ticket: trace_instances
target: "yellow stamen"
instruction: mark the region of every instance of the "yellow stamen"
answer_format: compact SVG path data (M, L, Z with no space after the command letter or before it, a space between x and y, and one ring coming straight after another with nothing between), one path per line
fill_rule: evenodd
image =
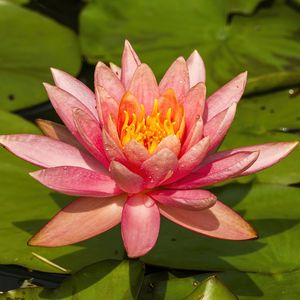
M172 115L173 113L171 108L168 109L164 120L161 120L160 116L159 107L159 102L155 98L151 114L146 116L145 113L145 109L143 104L140 105L140 113L138 117L134 112L130 117L128 112L124 110L124 122L121 128L120 137L121 144L124 146L131 140L134 139L138 142L145 146L148 150L151 155L155 150L162 139L169 135L175 134L180 140L182 136L184 129L184 119L183 117L178 130L175 131L174 128L175 123L172 119Z

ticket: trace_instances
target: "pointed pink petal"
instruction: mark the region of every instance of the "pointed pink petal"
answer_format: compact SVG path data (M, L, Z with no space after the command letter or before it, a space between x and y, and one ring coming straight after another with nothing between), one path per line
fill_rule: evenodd
M258 172L275 164L287 156L290 152L294 150L299 143L300 142L286 142L270 143L250 146L242 147L230 150L219 152L212 155L207 158L204 163L208 163L212 161L221 159L230 155L243 151L259 151L259 155L257 160L248 168L240 173L238 176L242 176L247 175Z
M186 176L191 173L192 170L202 162L206 155L208 151L209 143L209 137L206 137L201 140L187 152L179 159L178 164L173 176L171 178L164 182L164 184L169 184L174 182Z
M140 167L142 163L150 157L150 155L147 149L141 144L136 141L137 140L132 139L129 143L126 144L123 150L125 155L127 158L130 164L131 164L136 167Z
M181 180L171 185L170 187L175 188L184 188L184 189L197 187L208 186L231 178L237 176L252 165L259 156L259 152L239 152L223 158L204 164L196 171L187 176Z
M119 79L121 79L121 68L113 63L111 61L109 64L111 69L113 72L118 78Z
M171 177L177 165L177 157L171 150L167 149L163 149L153 155L141 165L141 172L146 182L146 188L152 188L159 185L164 181Z
M206 190L159 190L153 191L146 193L152 198L165 206L175 207L190 210L202 210L211 207L215 204L217 199L215 195L210 192Z
M159 232L160 224L160 216L158 207L152 199L146 195L142 194L137 194L129 197L124 206L123 213L122 212L121 231L123 240L127 253L129 257L136 257L143 256L153 248L157 240Z
M192 87L198 83L201 82L205 82L206 77L205 66L203 61L197 50L194 50L190 56L187 60L187 63L190 81L190 87Z
M160 142L155 150L155 154L156 153L163 149L168 149L172 151L176 156L178 156L181 148L181 144L180 141L176 135L169 135L161 140L161 142Z
M67 92L72 95L79 101L88 108L91 113L92 113L94 117L98 118L97 113L95 107L96 103L94 94L87 86L77 79L65 72L54 68L51 68L51 70L54 80L56 86Z
M122 193L122 192L117 186L114 180L109 176L103 173L93 171L82 168L76 167L65 166L61 167L56 167L52 168L44 169L30 173L30 175L41 183L49 188L54 190L65 194L79 196L102 197L108 197L114 195L118 195Z
M40 119L37 119L36 122L39 128L42 130L43 134L53 139L69 144L82 151L86 152L86 150L77 140L64 125L52 121Z
M73 119L76 126L82 142L81 142L84 146L95 158L101 162L101 164L107 168L109 165L109 163L103 149L102 132L100 128L100 124L83 111L79 109L75 109L73 113Z
M100 163L90 156L70 145L44 136L27 134L18 134L14 135L0 135L0 144L17 156L31 163L45 168L61 166L75 166L93 170L102 170L103 168Z
M106 124L109 117L111 115L116 122L117 120L119 106L118 102L111 96L108 93L103 87L97 86L96 89L96 103L100 122L102 127Z
M206 89L205 85L203 83L199 83L191 89L189 90L187 95L183 103L185 115L185 122L186 132L188 132L192 130L192 128L197 120L202 117L205 105Z
M189 87L189 79L187 65L185 59L182 57L177 58L167 71L161 81L159 85L159 90L162 95L167 89L173 89L178 99L183 99L188 91Z
M159 97L159 92L158 87L155 76L149 66L145 64L141 64L136 70L133 76L132 80L130 84L129 90L134 96L138 98L139 102L145 106L145 110L146 114L150 114L152 109L153 101Z
M73 119L73 110L76 108L80 109L93 118L89 110L83 104L70 94L59 88L55 86L52 86L48 84L44 84L50 100L53 106L60 118L72 134L81 142L81 138L75 125Z
M188 133L187 131L187 136L182 147L181 148L181 155L182 155L187 152L187 151L201 140L203 136L203 121L201 117L200 118L200 119L196 121L196 122L192 128Z
M142 177L135 173L129 170L127 167L116 161L112 161L110 165L110 169L111 175L121 189L128 193L137 193L142 191L144 187L143 188L144 181Z
M229 82L219 89L207 99L205 111L204 116L205 116L204 121L208 121L222 111L223 111L233 104L239 102L240 98L241 98L245 88L247 77L247 72L245 72L240 74Z
M137 68L141 63L141 62L136 53L129 42L126 39L125 43L122 58L122 69L121 80L125 87L125 89L128 89L129 87L134 74Z
M31 239L28 243L32 246L36 246L53 247L69 245L91 238L108 230L120 223L121 219L122 211L125 200L125 196L117 196L119 197L103 198L80 198L73 201L59 212L35 235Z
M223 140L233 121L235 115L236 109L236 103L235 103L230 106L230 107L223 111L218 114L204 125L203 131L203 135L205 136L209 136L210 138L210 145L209 150L213 150L216 149Z
M120 100L125 92L124 86L123 85L119 79L111 69L103 63L102 62L98 62L96 66L94 80L95 84L95 88L98 86L102 86L112 97L118 101L120 101Z
M204 235L220 239L235 240L242 240L253 239L257 237L257 235L253 228L242 218L230 208L219 201L217 201L215 205L210 208L199 211L190 211L178 208L170 207L159 205L160 213L173 222L188 229Z
M120 147L108 133L105 129L103 130L102 131L102 135L104 150L105 154L109 161L117 160L117 161L125 163L127 160Z

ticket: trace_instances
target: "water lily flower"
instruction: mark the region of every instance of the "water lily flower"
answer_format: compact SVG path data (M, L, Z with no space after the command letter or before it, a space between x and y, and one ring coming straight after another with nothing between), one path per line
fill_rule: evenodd
M80 197L61 210L29 241L29 245L52 247L68 245L85 240L100 234L121 223L121 233L128 256L135 257L144 255L153 248L158 238L160 225L160 214L177 224L195 232L220 239L239 240L253 239L257 236L253 228L235 212L217 199L210 191L202 188L239 176L249 175L271 166L289 154L296 146L297 142L270 143L217 152L216 151L226 134L234 118L237 104L243 93L246 82L246 72L237 76L206 99L205 74L204 63L196 50L187 60L180 56L169 68L159 84L149 66L141 62L131 45L126 40L120 68L112 63L110 67L101 62L97 64L95 72L95 93L80 81L63 71L52 69L55 85L45 84L49 99L65 126L47 120L38 120L38 124L45 135L18 134L0 136L0 143L17 156L44 169L30 173L32 177L47 187L59 192Z

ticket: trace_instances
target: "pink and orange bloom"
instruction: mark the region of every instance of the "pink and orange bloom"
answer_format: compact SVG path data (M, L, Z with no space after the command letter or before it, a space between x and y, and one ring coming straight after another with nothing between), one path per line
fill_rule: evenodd
M44 84L49 98L65 126L49 121L39 120L38 125L46 136L26 134L0 135L0 143L17 156L43 168L30 175L49 188L59 192L80 197L64 208L29 241L30 245L51 247L67 245L91 238L121 223L121 233L128 256L135 257L144 255L154 247L158 237L160 225L160 214L179 225L201 234L221 239L242 240L255 238L256 234L252 227L230 208L223 204L209 190L199 189L234 177L248 175L271 166L289 154L298 142L271 143L240 148L216 153L233 120L237 104L243 94L247 73L240 74L206 99L204 63L196 50L187 60L180 56L170 67L158 85L150 67L141 62L129 43L125 41L121 69L113 64L109 67L99 61L95 71L95 94L85 85L63 71L52 69L55 85Z

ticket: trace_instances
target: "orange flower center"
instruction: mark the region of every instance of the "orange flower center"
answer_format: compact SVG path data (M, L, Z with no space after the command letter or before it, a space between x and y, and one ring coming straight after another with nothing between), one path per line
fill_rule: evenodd
M184 111L183 106L179 104L173 91L174 90L167 90L159 99L155 99L153 105L151 115L146 115L144 105L139 103L133 95L127 92L123 97L121 103L120 103L118 123L119 135L121 144L124 146L133 139L145 146L151 155L153 153L162 139L170 135L175 135L181 140L184 130L185 123L184 120Z

